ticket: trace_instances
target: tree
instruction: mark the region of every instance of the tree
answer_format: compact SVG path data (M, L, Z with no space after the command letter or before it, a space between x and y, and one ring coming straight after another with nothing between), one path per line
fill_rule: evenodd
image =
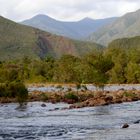
M140 82L140 65L137 64L132 62L130 62L127 64L126 73L127 83L134 83L135 84Z
M76 69L75 69L80 60L80 59L74 56L69 55L66 55L62 56L57 62L56 60L54 72L54 78L53 76L54 81L59 82L76 82L77 80L77 73Z

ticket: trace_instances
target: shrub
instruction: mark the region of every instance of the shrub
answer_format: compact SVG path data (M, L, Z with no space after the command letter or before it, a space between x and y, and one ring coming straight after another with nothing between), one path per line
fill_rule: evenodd
M6 97L7 95L6 84L0 84L0 97Z
M6 97L13 98L17 98L17 101L20 103L22 103L26 101L28 97L28 91L24 84L21 82L13 81L15 82L12 82L0 84L0 97Z
M123 94L125 97L129 97L133 98L137 96L136 95L135 93L125 91Z
M49 99L47 94L43 93L39 96L41 96L41 100L45 102Z
M17 90L16 98L17 96L17 101L21 104L27 100L28 98L28 91L24 84L19 82L20 83L16 83L15 86L16 91Z
M69 93L68 92L65 96L65 99L70 99L76 101L78 101L78 96L76 95L72 92Z

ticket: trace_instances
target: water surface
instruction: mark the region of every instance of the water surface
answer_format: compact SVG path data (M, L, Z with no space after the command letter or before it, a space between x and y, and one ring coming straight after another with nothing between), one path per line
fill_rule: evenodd
M17 104L0 104L0 139L3 140L16 140L14 139L21 140L86 140L127 140L139 140L140 134L140 124L133 124L133 122L140 119L140 102L127 103L98 107L85 108L68 110L63 110L49 111L56 108L60 109L64 107L68 107L68 105L63 103L55 104L48 103L46 107L41 107L42 102L35 102L31 103L28 103L27 107L21 110L17 109ZM130 127L127 129L121 129L121 126L125 123L130 123Z
M106 91L117 91L121 89L126 90L135 90L133 89L138 90L140 90L140 85L138 84L132 84L132 85L130 84L126 85L128 84L112 85L107 85L103 87L99 87L101 88L94 86L96 85L88 84L86 86L88 90L93 91L99 90L103 90L104 89ZM53 92L56 91L54 92L61 91L66 91L70 89L74 91L78 91L77 90L75 87L65 86L58 87L56 86L48 86L50 85L42 87L38 87L32 86L34 87L29 87L28 89L30 92L35 91L49 92ZM83 89L84 91L84 89L82 86L81 89L78 89L80 90Z

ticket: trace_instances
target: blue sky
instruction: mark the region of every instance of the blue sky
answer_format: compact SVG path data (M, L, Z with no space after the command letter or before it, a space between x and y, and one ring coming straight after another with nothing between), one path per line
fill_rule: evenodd
M15 21L19 21L30 18L38 14L45 14L59 20L68 21L76 21L81 19L85 17L89 17L95 19L111 17L119 16L123 15L128 12L137 11L135 10L140 9L140 0L0 0L0 15Z

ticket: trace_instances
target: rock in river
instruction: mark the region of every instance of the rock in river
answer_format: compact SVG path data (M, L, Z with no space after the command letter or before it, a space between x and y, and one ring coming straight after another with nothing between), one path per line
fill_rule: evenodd
M41 104L41 107L46 107L46 104L42 103L44 104Z
M121 127L124 128L128 128L130 126L126 123Z

